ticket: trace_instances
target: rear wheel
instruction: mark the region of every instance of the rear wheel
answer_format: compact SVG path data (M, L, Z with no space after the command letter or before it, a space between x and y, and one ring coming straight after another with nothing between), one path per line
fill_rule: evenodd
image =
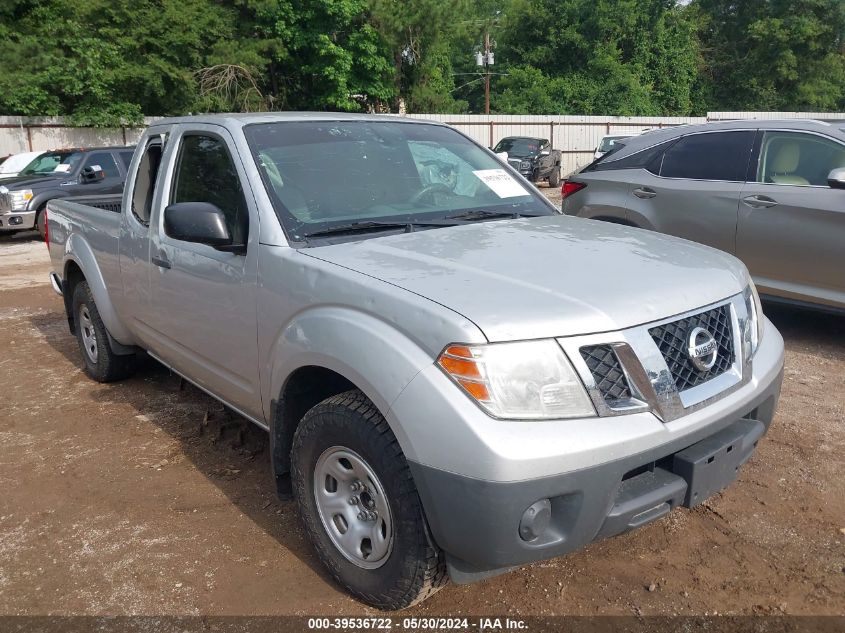
M292 449L292 483L306 531L320 558L335 579L351 593L368 604L381 609L402 609L425 599L444 585L448 579L442 553L429 539L420 501L405 458L384 418L362 392L354 390L328 398L310 410L297 428Z
M87 282L81 281L73 288L72 307L78 342L82 354L85 371L90 377L99 382L111 382L129 377L134 372L136 364L136 355L118 355L113 352L109 343L107 331L95 304Z

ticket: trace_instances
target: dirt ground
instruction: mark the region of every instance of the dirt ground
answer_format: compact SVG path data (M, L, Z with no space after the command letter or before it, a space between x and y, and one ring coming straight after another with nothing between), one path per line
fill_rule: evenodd
M324 573L303 535L292 503L278 501L270 479L267 434L226 413L218 404L150 360L134 378L111 386L94 383L83 374L76 342L68 333L61 303L47 283L47 249L30 234L0 240L0 614L250 614L347 615L375 613L343 593ZM472 586L448 586L409 615L681 614L845 614L845 318L765 306L787 341L786 380L773 428L734 486L693 511L682 509L638 531L592 545L579 553L526 567Z

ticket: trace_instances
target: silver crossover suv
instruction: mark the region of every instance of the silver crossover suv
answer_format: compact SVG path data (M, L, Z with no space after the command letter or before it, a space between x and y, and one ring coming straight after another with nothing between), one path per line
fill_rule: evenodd
M781 301L845 311L845 122L834 124L808 120L768 121L747 120L674 127L624 141L624 146L598 159L564 182L562 212L567 214L645 228L693 240L735 254L747 265L762 295Z

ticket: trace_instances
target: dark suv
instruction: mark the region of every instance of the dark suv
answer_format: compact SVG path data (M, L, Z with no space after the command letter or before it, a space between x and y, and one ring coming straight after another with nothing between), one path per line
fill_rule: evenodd
M43 211L49 200L69 197L121 193L134 147L122 146L83 149L79 148L55 150L42 154L29 165L15 178L4 180L0 186L0 234L36 228L44 235Z
M551 188L560 186L561 174L561 151L552 149L550 142L546 139L527 137L507 137L500 140L492 150L497 153L506 153L508 163L529 181L535 183L547 180Z

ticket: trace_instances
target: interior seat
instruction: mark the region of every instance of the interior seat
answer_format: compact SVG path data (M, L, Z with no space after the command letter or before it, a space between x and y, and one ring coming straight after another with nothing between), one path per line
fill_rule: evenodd
M778 184L791 185L810 185L809 181L805 178L795 173L800 161L800 145L795 142L788 142L782 144L778 149L772 162L770 176L771 182Z

